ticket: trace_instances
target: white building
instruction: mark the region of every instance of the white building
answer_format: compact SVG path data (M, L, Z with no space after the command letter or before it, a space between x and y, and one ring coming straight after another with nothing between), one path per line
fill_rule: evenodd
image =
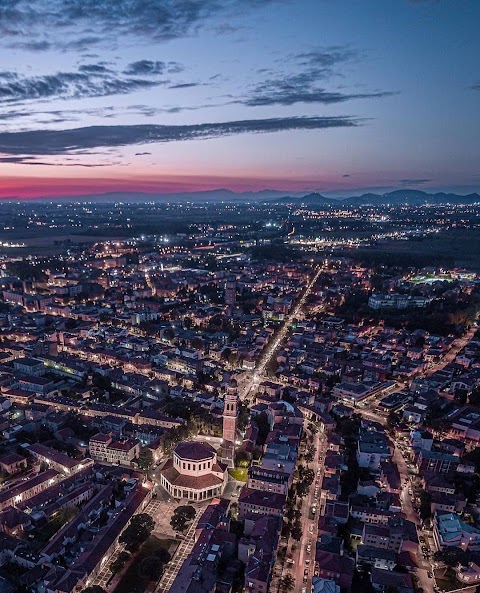
M191 441L178 444L173 453L173 458L168 460L161 471L161 484L173 498L185 498L192 501L206 500L214 497L221 496L228 480L227 465L218 462L215 449L211 445Z

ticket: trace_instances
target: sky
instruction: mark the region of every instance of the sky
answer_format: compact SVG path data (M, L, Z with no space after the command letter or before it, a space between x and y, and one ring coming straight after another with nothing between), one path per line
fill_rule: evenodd
M0 0L0 198L101 194L114 191L168 193L226 188L237 192L273 189L292 192L315 191L333 195L349 195L363 191L384 192L402 188L468 193L480 190L480 0Z

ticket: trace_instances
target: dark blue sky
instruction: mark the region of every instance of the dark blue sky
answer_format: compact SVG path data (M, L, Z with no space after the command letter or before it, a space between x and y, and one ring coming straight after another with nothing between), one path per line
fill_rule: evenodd
M346 193L354 190L411 187L469 192L480 189L480 43L479 39L480 1L473 0L0 0L0 196L84 193L115 190L167 191L227 187L238 190L271 188Z

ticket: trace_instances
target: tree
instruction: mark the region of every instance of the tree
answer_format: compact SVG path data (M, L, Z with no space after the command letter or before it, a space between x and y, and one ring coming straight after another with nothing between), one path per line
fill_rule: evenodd
M281 587L283 591L287 593L288 592L293 590L295 585L295 581L292 575L288 574L287 574L282 577L281 582Z
M144 513L133 516L128 526L122 534L119 541L125 544L126 549L131 552L135 552L149 537L155 526L154 520L147 513Z
M301 540L303 533L301 528L301 524L300 522L296 522L291 531L291 536L294 540L299 541Z
M174 514L170 520L170 524L173 530L178 532L182 532L186 529L187 523L187 521L184 516L180 515L176 515Z
M160 577L163 571L163 564L157 556L151 556L143 559L140 564L139 569L140 575L151 581L157 581Z
M178 507L174 510L174 515L183 516L186 520L187 521L192 521L196 514L195 508L193 506L189 505L183 505Z
M152 467L154 460L152 450L147 447L143 447L140 452L138 459L138 464L140 468L144 470L148 470Z
M314 455L312 451L308 451L304 456L305 461L308 463L309 463L313 462L314 458Z
M164 330L163 335L163 336L167 341L171 341L174 339L175 335L175 333L173 329L169 327L168 327Z
M129 559L131 555L127 552L123 551L118 554L118 555L114 562L110 565L110 571L114 574L122 570L126 563Z
M468 565L469 559L469 554L461 548L453 546L445 547L434 555L435 560L439 560L444 562L447 566L454 567L460 564L464 566Z
M235 457L235 465L236 467L247 468L249 465L249 455L244 451L240 451L242 450L236 452Z
M264 411L259 414L255 415L254 420L257 425L259 429L258 433L257 442L258 445L263 446L270 431L270 422L268 416Z
M431 494L427 492L422 492L420 496L420 506L419 513L422 521L424 521L432 516L431 507Z
M171 556L169 552L164 548L160 548L154 552L154 555L164 564L168 563L171 559Z

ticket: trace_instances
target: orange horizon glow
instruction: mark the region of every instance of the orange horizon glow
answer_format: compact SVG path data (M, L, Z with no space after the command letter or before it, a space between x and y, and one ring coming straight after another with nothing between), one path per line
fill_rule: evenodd
M247 176L243 177L235 176L167 175L150 176L137 177L72 177L67 178L51 177L37 177L11 176L0 179L0 199L53 197L98 194L113 192L169 193L206 191L220 189L228 189L235 192L254 191L260 191L266 189L297 191L309 191L326 186L333 189L339 189L339 184L330 179L282 178Z

